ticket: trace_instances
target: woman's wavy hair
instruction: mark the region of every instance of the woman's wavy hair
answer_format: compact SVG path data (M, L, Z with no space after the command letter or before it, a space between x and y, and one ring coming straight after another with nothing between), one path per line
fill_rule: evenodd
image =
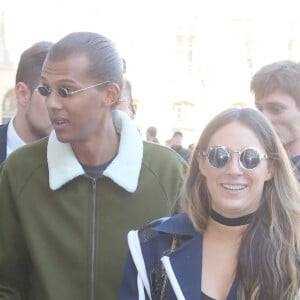
M207 149L208 143L212 135L221 128L232 122L238 122L246 126L253 131L264 147L274 170L273 178L265 182L262 198L258 209L243 235L240 247L236 272L237 290L237 300L294 300L299 290L299 267L300 213L299 204L300 196L299 187L289 159L277 135L268 120L258 111L251 108L229 108L219 114L209 122L203 131L196 146L192 156L182 194L182 204L185 211L198 231L202 232L206 229L210 208L210 195L205 178L199 170L199 159L202 159L199 153Z

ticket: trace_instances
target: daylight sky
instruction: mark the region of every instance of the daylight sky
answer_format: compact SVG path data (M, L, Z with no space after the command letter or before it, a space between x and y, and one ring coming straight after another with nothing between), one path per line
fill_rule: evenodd
M16 66L22 51L41 39L55 42L72 31L93 31L106 35L115 42L122 56L126 58L128 63L128 76L132 82L134 96L142 100L139 106L137 121L143 121L142 127L160 124L169 126L168 114L170 110L170 102L177 98L188 99L191 91L200 91L198 82L181 81L174 87L170 79L174 74L170 61L170 54L174 53L175 34L177 20L191 20L196 16L200 21L201 25L197 30L203 38L204 46L199 54L209 69L207 91L194 97L199 103L197 114L197 127L201 128L217 111L235 101L252 101L249 92L249 74L245 74L245 66L241 62L245 53L245 46L231 45L235 38L233 32L240 30L241 36L248 34L259 41L259 53L253 53L256 55L255 68L276 60L287 59L287 35L291 33L290 20L298 21L293 28L295 35L300 37L300 23L299 18L300 0L142 0L78 0L74 1L64 0L0 0L0 10L5 20L6 42L11 61ZM232 28L234 18L244 20L241 28ZM169 127L159 129L169 135L171 130ZM300 61L300 41L298 45L299 55L295 58ZM195 129L197 136L200 129Z

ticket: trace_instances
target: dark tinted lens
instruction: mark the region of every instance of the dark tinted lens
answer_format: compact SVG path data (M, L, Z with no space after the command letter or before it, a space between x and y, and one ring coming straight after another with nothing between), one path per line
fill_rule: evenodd
M249 169L254 169L260 162L260 156L258 152L254 149L245 149L240 155L240 162L244 168Z
M208 160L211 165L216 168L221 168L225 166L228 163L230 154L228 152L226 149L219 147L212 147L209 152L208 155Z
M69 92L66 88L59 88L58 91L59 96L64 97L62 98L66 98L68 96Z
M50 91L47 87L41 86L39 87L38 88L38 92L43 96L48 96L50 93Z

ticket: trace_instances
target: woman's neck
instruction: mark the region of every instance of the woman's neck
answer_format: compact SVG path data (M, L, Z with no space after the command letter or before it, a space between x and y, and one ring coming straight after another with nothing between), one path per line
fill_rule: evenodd
M230 218L222 215L212 209L210 212L210 217L217 222L223 225L232 227L245 225L250 223L253 215L253 213L233 218Z

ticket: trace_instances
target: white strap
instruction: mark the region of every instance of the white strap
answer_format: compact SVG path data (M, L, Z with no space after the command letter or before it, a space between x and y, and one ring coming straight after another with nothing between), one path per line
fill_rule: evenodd
M175 275L172 267L168 256L163 256L161 259L162 262L165 268L165 270L168 276L169 280L170 283L178 300L185 300L185 298L183 294L179 284Z
M138 235L138 231L130 231L127 236L129 248L138 273L137 276L137 283L139 294L139 300L144 300L145 298L144 289L145 289L150 300L152 300L150 289L150 286L147 274L144 260L142 252Z
M293 299L296 300L300 300L300 289L299 289L297 294L295 298Z
M138 299L141 300L146 300L145 296L143 283L140 276L139 277L139 273L137 276L137 280L138 294Z

